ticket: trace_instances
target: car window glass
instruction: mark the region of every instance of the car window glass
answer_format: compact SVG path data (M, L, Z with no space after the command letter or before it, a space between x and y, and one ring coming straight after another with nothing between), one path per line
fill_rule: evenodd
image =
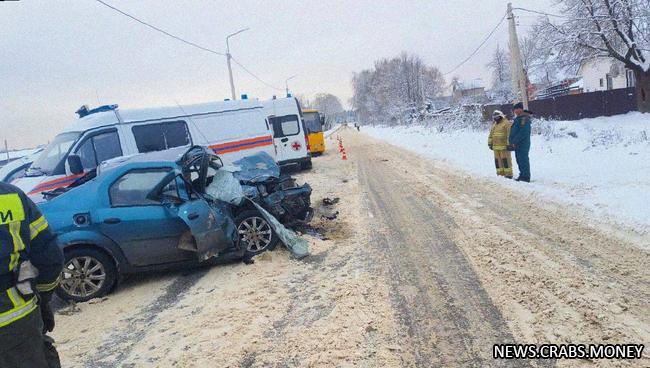
M113 131L100 134L93 137L93 141L95 149L97 161L100 163L106 160L117 157L122 156L122 151L117 131Z
M283 137L287 136L296 135L300 133L299 120L297 115L285 115L287 116L272 117L268 118L273 126L274 132L274 137Z
M131 206L161 204L159 202L150 200L146 198L149 193L165 176L169 170L167 168L153 171L133 171L126 174L112 184L109 190L109 195L112 206Z
M135 126L132 129L138 150L141 153L154 151L158 151L190 144L190 137L187 125L184 121L177 121L154 124L150 124Z
M167 149L186 145L190 144L189 133L185 122L179 121L181 122L172 122L163 124L164 129L164 133L166 144Z
M76 149L75 154L79 156L81 160L84 170L94 169L97 165L95 158L95 151L93 146L92 139L87 139L84 143Z
M322 131L322 127L320 121L320 117L318 113L314 112L307 112L303 114L303 120L304 122L308 132L311 133L321 132Z
M171 197L175 197L179 198L178 188L176 182L176 180L173 180L168 184L161 190L161 195Z
M34 169L38 169L48 174L55 175L65 173L63 172L57 172L62 165L61 164L64 158L68 153L70 149L79 137L80 133L75 132L63 133L55 137L53 141L49 144L37 158L32 166Z
M161 124L147 124L149 125L134 126L132 129L138 150L141 153L164 150L165 148L165 140Z

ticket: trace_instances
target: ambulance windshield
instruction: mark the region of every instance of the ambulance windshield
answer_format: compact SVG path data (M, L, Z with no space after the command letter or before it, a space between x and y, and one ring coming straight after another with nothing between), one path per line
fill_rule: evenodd
M52 142L50 142L34 162L28 171L26 175L29 176L54 175L65 174L63 161L67 155L71 147L80 136L80 132L70 132L57 135Z

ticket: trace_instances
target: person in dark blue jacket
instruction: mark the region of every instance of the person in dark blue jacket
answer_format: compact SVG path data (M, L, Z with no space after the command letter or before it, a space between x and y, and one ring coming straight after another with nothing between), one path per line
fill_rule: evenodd
M515 151L516 160L519 170L519 176L516 181L530 182L530 170L529 155L531 140L531 123L530 112L524 109L523 103L519 102L513 105L513 111L516 116L510 130L508 151Z

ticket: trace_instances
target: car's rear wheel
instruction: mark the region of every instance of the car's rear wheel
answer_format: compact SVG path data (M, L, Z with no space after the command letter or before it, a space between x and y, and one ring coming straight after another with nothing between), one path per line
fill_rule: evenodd
M246 210L238 215L235 221L239 238L239 244L246 249L247 255L253 255L258 254L267 250L272 250L276 247L279 240L278 236L273 230L270 225L257 210Z
M90 248L78 248L65 253L65 260L64 267L62 271L60 284L56 291L57 295L63 299L72 300L79 302L89 301L88 300L106 295L111 289L116 280L117 274L115 266L111 258L104 253L96 249Z

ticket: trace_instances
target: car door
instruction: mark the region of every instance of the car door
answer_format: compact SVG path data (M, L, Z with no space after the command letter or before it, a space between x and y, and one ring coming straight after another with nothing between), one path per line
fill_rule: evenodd
M195 259L194 254L178 248L179 240L188 230L183 220L179 218L174 210L160 201L147 198L152 189L164 179L172 169L168 168L132 169L117 178L107 189L111 206L97 210L101 231L119 245L129 263L135 266L146 266L170 263ZM162 189L167 193L179 193L174 181Z
M216 208L211 207L205 200L198 198L186 202L178 206L178 215L190 229L192 237L183 240L179 245L182 249L195 252L199 261L203 261L211 257L216 256L226 249L234 246L234 224L227 214L220 211Z
M307 156L307 150L304 133L302 129L302 123L299 115L285 115L283 116L270 116L269 120L273 127L274 133L274 140L278 153L278 162L302 158Z

